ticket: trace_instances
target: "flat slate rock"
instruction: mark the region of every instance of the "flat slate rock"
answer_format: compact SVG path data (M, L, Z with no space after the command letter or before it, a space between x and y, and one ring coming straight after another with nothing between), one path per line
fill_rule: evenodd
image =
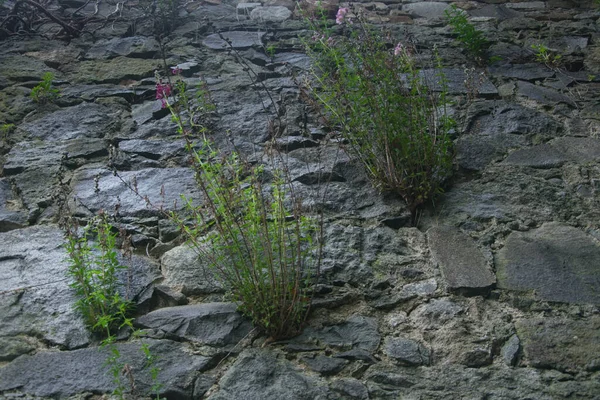
M422 344L410 339L393 337L389 337L385 339L384 352L393 359L402 364L412 366L425 365L429 365L431 360L430 361L431 352Z
M288 8L281 6L272 6L270 7L257 7L253 9L250 13L250 18L257 21L262 22L281 22L286 20L291 17L292 13Z
M446 282L448 290L452 291L479 292L489 288L495 284L495 278L489 267L485 258L472 239L467 236L457 229L452 227L435 227L430 229L427 233L430 248L434 259L439 265Z
M557 318L539 318L519 320L515 323L517 334L522 344L526 363L531 366L544 369L549 368L567 372L577 372L581 370L595 371L600 370L600 318L595 317L590 319L575 321Z
M559 103L565 103L575 107L576 105L574 101L570 97L552 89L530 83L523 81L518 81L518 94L536 101L544 105L555 105Z
M403 11L414 17L431 18L440 18L444 16L444 12L449 8L448 4L443 2L427 1L417 2L403 5L402 10Z
M358 315L350 317L347 321L340 324L324 327L320 329L306 328L302 334L296 338L292 339L292 343L311 343L316 342L338 348L349 348L361 349L372 353L376 351L379 346L381 337L378 331L378 326L375 319Z
M73 178L73 192L81 202L86 205L88 209L93 211L114 209L118 201L120 205L120 214L130 216L161 215L160 206L167 210L179 209L183 207L181 195L194 199L201 198L192 170L185 168L146 168L135 171L126 171L120 172L121 180L110 171L105 169L83 169L76 172ZM130 189L127 184L133 185L134 178L137 182L137 187L140 194L147 197L151 204L150 206ZM90 212L72 201L71 208L77 212L86 214Z
M5 232L11 230L25 227L28 223L28 215L27 211L21 208L17 199L14 194L9 180L5 178L0 178L0 232Z
M52 343L69 348L76 348L86 345L89 341L89 335L82 320L73 308L76 298L68 285L66 253L62 247L64 240L62 231L56 227L48 226L36 226L0 233L1 254L0 259L0 315L0 337L12 337L20 335L37 337Z
M598 263L600 259L600 244L579 229L554 222L543 224L539 229L526 232L513 232L507 237L505 245L495 256L498 281L498 286L505 289L521 291L534 291L535 297L541 300L571 303L585 303L600 304L600 269Z
M287 360L278 358L267 349L263 350L245 350L219 381L220 390L207 400L229 400L233 399L256 400L327 400L328 391L324 383L297 370Z
M209 345L220 346L237 343L246 336L251 329L251 324L236 312L237 306L233 303L202 303L200 304L188 305L164 308L156 310L136 319L135 324L142 328L151 328L163 332L172 337Z
M31 356L25 355L18 358L0 370L0 391L16 391L29 396L65 398L86 392L110 394L116 388L106 363L110 352L110 348L86 348L84 349L65 352L57 351L44 351ZM183 344L170 341L145 339L142 341L149 346L150 353L156 358L154 365L159 368L158 381L162 386L159 392L161 396L168 395L169 398L192 399L194 386L198 372L206 368L212 360L207 357L191 354ZM131 366L137 390L141 393L150 395L152 383L150 372L146 357L141 348L142 342L130 342L116 345L120 353L119 362Z
M510 165L526 166L536 168L552 168L559 167L567 161L567 157L555 147L548 144L541 144L543 145L534 146L530 148L516 150L509 155L503 162Z
M153 37L133 36L132 37L120 38L114 38L96 42L88 51L85 56L86 59L106 59L121 56L125 56L145 58L151 58L160 51L159 43Z
M443 68L441 69L424 69L420 74L425 77L426 82L436 91L441 91L443 88L442 84L440 80L439 74L443 74L446 82L448 94L468 94L469 90L465 84L468 80L468 76L463 69L453 68ZM484 75L483 75L480 82L478 82L477 93L481 96L493 96L499 94L493 83Z
M561 151L574 162L582 163L595 162L600 161L600 139L588 137L562 137L556 139L551 142L552 146L553 146Z
M207 47L214 50L225 50L231 46L235 49L243 49L262 45L262 39L266 32L229 31L231 32L226 32L208 35L202 43Z

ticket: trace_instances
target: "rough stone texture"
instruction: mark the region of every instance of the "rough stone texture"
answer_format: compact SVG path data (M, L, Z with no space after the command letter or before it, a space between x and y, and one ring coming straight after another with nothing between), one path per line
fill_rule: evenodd
M350 348L361 349L372 353L377 350L381 337L378 331L377 323L374 319L362 316L352 316L344 323L326 327L320 329L306 328L302 334L293 340L293 342L300 343L310 343L315 342L341 349Z
M518 320L515 325L524 350L525 364L539 368L549 368L569 372L576 372L581 370L596 371L600 369L600 354L597 347L600 342L600 319L596 317L587 320L577 321L571 321L567 319L553 318L537 318Z
M134 320L136 325L143 328L151 328L166 333L169 337L216 346L222 346L230 344L236 344L247 335L251 328L250 323L236 312L237 306L233 303L206 303L202 304L162 308Z
M205 263L201 262L201 258L194 249L184 244L166 252L161 259L161 265L162 271L165 277L165 283L180 290L184 294L189 295L221 292L223 288L214 271L210 266Z
M348 364L348 361L341 359L337 358L333 358L325 356L318 355L315 357L302 357L301 360L312 370L326 376L330 375L334 375L342 371L344 367Z
M232 47L235 49L243 49L262 45L262 38L265 33L261 32L250 33L241 31L232 31L218 34L209 35L203 42L204 45L209 48L215 50L223 50Z
M0 391L17 390L31 396L65 398L86 392L103 393L111 393L116 388L105 366L110 350L93 347L69 352L49 351L40 352L32 356L21 356L12 363L0 370ZM193 384L198 372L204 369L211 362L210 358L191 354L184 345L175 342L144 339L152 355L156 357L155 366L160 369L159 378L162 387L159 392L163 396L175 397L183 399L192 399ZM120 361L131 366L137 389L142 393L151 394L150 388L153 384L140 341L115 345L120 353ZM185 358L186 362L180 362Z
M515 232L509 235L504 248L497 253L495 260L499 286L506 289L522 291L527 290L533 291L536 298L543 300L573 303L587 303L600 304L600 271L597 266L600 255L600 245L592 238L579 229L557 223L546 223L538 229L527 232Z
M448 290L455 291L476 292L487 289L495 283L495 278L489 267L485 258L481 252L470 238L455 228L447 227L440 227L430 229L427 234L429 243L434 260L439 264L447 286Z
M5 178L0 178L0 232L5 232L13 229L24 228L27 224L27 212L20 206L18 198L14 196L12 187L9 180Z
M426 347L419 343L409 339L399 338L391 338L387 337L385 341L384 348L385 353L390 357L405 365L429 365L430 361L430 352Z
M444 11L450 7L447 3L431 1L424 2L417 2L403 5L402 11L406 12L410 15L415 17L430 18L439 18L444 16Z
M323 400L327 398L327 390L325 386L315 379L298 372L289 362L278 358L268 350L256 351L249 350L242 353L234 364L227 372L219 382L220 390L215 394L207 398L211 400L228 400L234 398L242 398L250 400L277 400L281 399L300 400Z
M270 7L257 7L253 9L250 13L250 18L259 22L281 22L287 20L293 14L288 8L281 6L272 6Z
M543 145L535 146L531 148L517 150L512 153L503 161L508 164L538 168L553 168L561 166L567 159L563 153L552 146L544 143Z

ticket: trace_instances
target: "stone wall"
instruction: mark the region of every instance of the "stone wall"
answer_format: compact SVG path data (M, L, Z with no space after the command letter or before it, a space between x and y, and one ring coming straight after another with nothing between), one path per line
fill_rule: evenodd
M294 78L306 73L310 65L299 39L307 30L290 0L268 0L260 4L209 0L187 4L173 33L164 42L167 65L179 65L188 84L205 79L220 113L212 120L215 141L225 147L228 129L236 146L251 156L261 156L275 109L280 111L282 136L274 143L285 155L297 191L327 210L323 271L308 326L300 336L285 342L268 343L223 299L222 286L178 237L176 228L154 208L150 208L110 172L115 166L126 181L136 177L139 190L156 205L171 208L180 194L199 196L180 136L154 94L154 71L162 66L160 43L152 35L152 21L140 20L133 28L128 17L137 11L126 8L122 19L68 42L23 36L0 41L0 122L16 126L0 146L0 398L95 398L115 388L104 364L107 357L72 308L74 297L68 285L62 233L55 224L60 179L86 206L70 201L71 212L82 219L119 205L119 224L131 234L137 253L132 260L129 289L138 304L137 326L145 329L151 352L157 356L163 395L170 399L599 399L600 390L600 10L591 0L506 1L488 0L457 2L492 42L491 53L503 59L484 69L474 67L441 17L449 2L395 0L356 3L372 22L387 24L399 40L412 40L425 56L438 45L455 103L457 171L445 194L424 210L417 227L410 227L410 214L400 200L377 193L364 174L301 100ZM132 367L139 395L147 394L151 383L137 339L118 343L123 359ZM61 96L54 104L36 105L28 95L46 71L53 71ZM559 67L537 63L531 45L541 43L562 56ZM330 177L327 199L321 198L317 172ZM244 68L248 63L262 84L254 86ZM65 3L64 13L85 3L76 0ZM115 4L102 3L100 13L112 13Z

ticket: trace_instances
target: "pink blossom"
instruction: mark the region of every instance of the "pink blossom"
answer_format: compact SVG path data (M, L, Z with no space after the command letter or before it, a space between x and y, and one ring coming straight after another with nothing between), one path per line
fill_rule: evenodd
M171 94L172 90L170 84L166 83L163 83L162 80L158 80L160 81L156 83L156 97L154 98L161 100L161 102L162 108L166 108L167 104L166 100Z
M182 69L177 66L173 67L171 67L172 74L175 75L179 75L182 71Z
M340 25L341 24L343 23L347 13L348 13L349 10L350 9L342 7L344 8L339 8L336 17L336 24Z
M401 42L398 42L398 43L394 49L394 56L398 56L402 54L404 50L404 47Z

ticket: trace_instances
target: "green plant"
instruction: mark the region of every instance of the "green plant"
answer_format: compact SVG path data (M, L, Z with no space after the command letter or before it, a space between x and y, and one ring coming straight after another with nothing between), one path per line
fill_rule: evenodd
M494 62L499 60L499 57L488 57L487 51L490 45L490 43L485 37L482 31L477 30L474 25L469 22L467 18L467 14L462 10L458 9L454 4L450 8L445 11L445 16L446 20L451 27L456 38L475 59L476 63L479 65L483 65Z
M263 165L249 163L235 150L228 153L219 152L208 138L208 129L201 121L214 107L210 101L208 91L201 85L194 102L188 94L188 89L181 79L177 84L176 100L171 100L171 86L164 83L158 78L157 96L170 111L191 155L197 183L203 195L199 205L192 199L184 198L186 207L193 220L191 226L174 213L170 217L179 223L194 247L218 274L228 290L231 300L237 302L242 313L252 320L253 324L272 339L288 338L299 333L309 312L312 287L318 274L320 259L320 241L314 241L321 228L315 219L307 217L284 170L274 168L268 174Z
M112 232L112 228L104 215L92 219L88 225L83 228L81 234L78 224L74 222L67 227L65 232L66 242L65 246L69 260L68 273L74 281L70 284L78 298L74 307L80 312L89 329L105 338L111 338L113 333L118 329L125 326L131 327L132 323L128 315L131 308L131 302L123 298L119 292L119 284L117 272L125 267L120 264L117 258L116 243L117 234ZM95 244L90 244L93 236L95 236Z
M400 43L393 47L385 37L359 19L352 24L345 27L347 35L334 37L322 22L312 23L313 32L312 39L306 41L307 50L315 65L313 79L304 83L311 95L324 110L324 116L329 124L340 131L348 143L351 152L363 164L376 187L400 195L406 202L414 217L418 207L441 191L443 182L451 175L453 157L452 144L448 134L454 123L445 111L448 103L445 76L440 73L427 73L419 70L415 64L412 54L414 50ZM336 22L342 25L348 9L340 9ZM439 92L435 92L433 86L438 86Z
M536 61L545 64L549 68L555 68L559 66L562 58L562 56L554 51L549 49L548 47L543 44L534 44L530 46L535 52Z
M12 124L6 123L0 126L0 134L3 141L7 141L10 134L14 131L16 125Z
M60 92L58 89L52 87L52 82L55 76L50 72L48 72L43 75L41 82L32 89L30 96L34 102L41 104L51 102L57 99Z

